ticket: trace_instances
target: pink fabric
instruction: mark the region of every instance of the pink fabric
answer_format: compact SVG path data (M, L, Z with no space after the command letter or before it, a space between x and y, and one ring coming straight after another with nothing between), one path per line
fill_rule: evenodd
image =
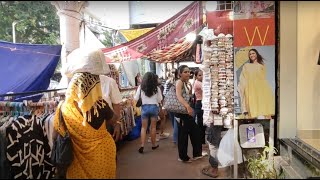
M202 89L202 82L201 82L197 80L196 80L194 84L194 91L196 96L196 100L202 100L202 92L203 94Z
M200 56L200 44L197 44L196 49L196 63L201 63Z

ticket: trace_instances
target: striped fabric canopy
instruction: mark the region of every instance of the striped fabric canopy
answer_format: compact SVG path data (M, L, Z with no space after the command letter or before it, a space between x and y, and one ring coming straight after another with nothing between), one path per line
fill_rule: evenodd
M102 49L106 57L106 63L117 62L135 60L141 58L146 58L150 60L162 62L174 61L178 57L191 48L192 43L186 41L184 37L191 32L195 32L202 24L202 6L201 1L195 1L174 16L169 19L155 28L151 30L145 34L129 42L110 48L106 48Z

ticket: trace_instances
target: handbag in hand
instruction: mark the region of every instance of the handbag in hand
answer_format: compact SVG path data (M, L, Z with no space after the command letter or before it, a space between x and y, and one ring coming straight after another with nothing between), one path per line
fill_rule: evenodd
M181 104L176 95L176 86L174 85L172 85L166 95L164 99L164 107L167 111L171 112L184 114L188 114L188 112L186 108L183 104ZM183 88L182 95L185 101L189 102L190 100L190 95L186 92L185 88Z
M61 102L59 113L59 123L58 130L60 130L61 123L64 127L65 131L66 132L64 136L60 135L60 133L58 133L57 137L54 143L52 150L51 158L51 162L59 169L67 169L67 168L71 163L73 159L73 151L71 138L69 132L66 127L65 124L64 119L62 115L61 107L62 103Z
M136 104L136 107L141 107L142 105L141 92L141 85L140 88L140 93L139 98Z
M192 95L190 99L190 103L189 103L191 108L195 108L196 102L196 97L195 93L193 94Z

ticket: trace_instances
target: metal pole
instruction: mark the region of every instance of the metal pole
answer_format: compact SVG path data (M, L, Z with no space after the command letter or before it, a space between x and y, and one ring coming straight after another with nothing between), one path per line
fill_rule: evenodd
M22 21L24 20L20 20L18 21L13 21L12 24L12 29L13 43L16 43L16 33L15 28L16 24L17 24Z
M12 26L12 31L13 43L16 43L15 30L15 25L18 23L15 21L13 21Z

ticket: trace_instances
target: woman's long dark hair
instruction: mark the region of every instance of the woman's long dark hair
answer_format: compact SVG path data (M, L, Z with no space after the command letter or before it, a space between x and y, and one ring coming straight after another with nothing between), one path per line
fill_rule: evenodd
M257 57L257 61L258 63L263 65L264 63L264 59L259 53L256 49L250 49L248 53L250 63L253 63L251 59L250 58L250 51L254 51L256 53Z
M153 95L157 93L157 78L154 73L150 72L148 72L144 74L141 85L141 90L144 91L144 92L147 97L151 97Z
M178 69L174 69L174 79L175 81L179 79L179 74Z
M196 79L197 75L198 77L198 73L202 70L199 69L196 69L194 74Z
M180 67L179 65L178 71L178 75L180 79L180 74L183 73L183 72L185 68L189 68L188 67L187 65L181 65Z

